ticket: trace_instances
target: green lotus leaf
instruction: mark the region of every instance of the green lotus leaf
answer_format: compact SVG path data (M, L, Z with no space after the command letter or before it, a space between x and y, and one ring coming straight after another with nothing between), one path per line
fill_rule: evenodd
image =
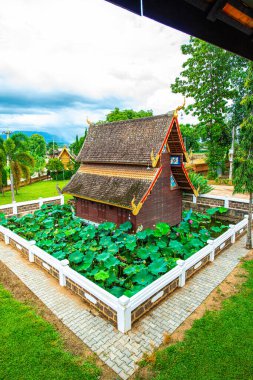
M158 240L156 243L158 247L162 249L166 247L167 247L167 243L166 242L162 240Z
M104 281L108 278L110 277L109 272L106 272L102 270L101 270L94 275L95 280L99 280Z
M141 285L147 285L151 283L154 279L154 276L149 273L148 269L142 269L142 270L132 277L132 281L137 283Z
M59 260L64 260L66 258L67 254L63 251L57 251L53 253L52 256Z
M219 207L218 210L218 212L222 214L222 213L226 213L228 210L228 208L223 207Z
M183 247L183 244L179 242L176 240L171 240L169 244L169 246L173 251L177 251L178 252L182 251Z
M125 247L131 251L133 251L135 248L137 244L136 240L136 236L134 235L127 235L125 239Z
M145 268L145 266L141 264L139 265L131 265L124 268L124 274L129 275L133 275L139 272L140 270Z
M216 233L218 233L222 231L223 230L219 227L217 226L213 226L209 229L212 231Z
M100 244L105 247L109 246L109 245L113 244L113 242L111 238L112 237L106 236L104 236L100 239L99 244Z
M111 243L113 244L108 245L107 249L110 254L114 254L118 253L119 249L119 248L115 243Z
M100 269L98 267L95 267L89 272L88 273L89 276L94 276L98 273Z
M131 297L137 293L145 287L145 286L140 285L136 285L134 286L130 289L125 290L123 294L128 297Z
M87 269L89 269L92 264L92 260L90 261L86 261L79 265L75 267L75 271L76 270L79 272L87 271Z
M190 242L191 246L196 247L194 248L199 248L203 247L204 244L203 243L200 239L194 238L195 239L191 239Z
M166 223L161 222L156 224L156 228L154 232L154 236L161 236L166 235L168 234L170 230L170 226ZM158 233L159 231L159 235Z
M116 229L116 224L112 222L106 222L99 225L99 230L112 231Z
M74 229L67 229L69 230L64 230L65 237L66 235L67 237L75 234L76 232L76 230Z
M137 256L138 257L144 260L148 258L150 254L150 252L148 248L146 247L141 247L139 248L138 248L136 252Z
M122 296L124 292L124 289L120 287L115 286L113 287L110 289L109 288L109 292L118 298Z
M163 258L159 258L158 260L152 262L148 267L149 270L152 274L157 275L160 273L165 273L167 270L167 263Z
M136 238L139 240L145 240L148 235L147 232L147 230L142 230L144 231L140 231L136 233Z
M126 232L131 230L132 228L132 223L129 221L128 221L124 223L119 226L119 229L122 231Z
M96 259L99 261L104 261L110 258L111 257L111 253L108 251L104 251L104 252L96 256Z
M86 271L92 264L95 256L94 252L90 251L88 251L84 256L83 261L80 265L75 268L78 271Z
M219 211L219 208L217 207L213 208L210 208L206 210L206 213L209 215L213 215Z
M110 256L105 262L104 264L107 269L109 269L118 265L121 263L120 260L119 260L115 257L114 256Z
M78 251L74 251L76 252L71 253L68 258L68 259L71 263L78 264L82 262L85 256L84 256L82 252Z

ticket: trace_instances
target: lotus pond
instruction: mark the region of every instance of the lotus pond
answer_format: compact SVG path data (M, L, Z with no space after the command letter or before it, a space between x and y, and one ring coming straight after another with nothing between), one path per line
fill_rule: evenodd
M118 227L113 223L109 222L101 224L97 227L85 224L81 219L74 216L69 205L43 205L41 209L20 218L14 216L6 220L2 213L0 220L0 224L8 228L27 240L35 240L38 246L59 260L68 259L71 267L82 275L99 285L117 297L123 295L132 296L175 266L178 259L186 259L206 245L208 239L216 237L225 231L228 227L214 217L219 214L227 211L224 207L207 209L205 214L191 211L184 212L182 221L177 227L171 227L165 223L157 223L154 229L145 229L131 235L132 224L128 221Z

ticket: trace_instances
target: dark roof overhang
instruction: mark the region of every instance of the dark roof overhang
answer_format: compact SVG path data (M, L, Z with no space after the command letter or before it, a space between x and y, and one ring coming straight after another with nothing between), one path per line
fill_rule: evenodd
M197 37L225 49L242 56L253 61L253 0L106 0L112 3L140 15L144 16L193 36Z

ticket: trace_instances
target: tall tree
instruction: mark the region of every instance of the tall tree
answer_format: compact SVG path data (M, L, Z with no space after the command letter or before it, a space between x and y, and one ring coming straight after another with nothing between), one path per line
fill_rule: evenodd
M47 151L49 155L54 155L55 153L56 152L57 152L59 148L57 143L53 141L52 141L48 143L46 149L47 147Z
M29 139L29 149L31 154L35 157L35 156L44 157L46 153L46 143L44 137L38 134L33 134Z
M196 151L199 149L200 145L200 137L198 131L193 125L187 124L180 124L180 129L183 137L185 141L186 149L187 151L194 150L192 151Z
M75 155L79 155L78 154L81 149L85 139L86 139L87 134L87 130L86 129L84 135L79 138L79 137L77 134L76 137L75 141L71 144L70 145L69 147L71 152L75 154Z
M227 124L227 119L230 108L229 104L237 96L237 80L241 77L239 73L245 70L246 61L226 51L191 36L189 44L181 45L182 53L189 57L183 65L183 70L172 86L172 91L176 93L181 93L188 97L193 98L194 103L187 107L186 112L190 112L197 117L199 122L196 125L203 140L207 143L208 151L209 173L210 177L216 177L218 171L224 164L229 147L231 143L231 125ZM237 76L233 73L237 70Z
M153 116L153 111L151 110L143 111L145 110L136 111L129 109L120 110L120 109L116 107L115 109L108 114L107 113L105 122L111 122L125 120L140 118L146 117ZM104 123L104 121L99 121L98 124Z
M51 172L51 171L56 173L56 181L58 178L58 173L64 171L64 167L61 161L57 158L50 158L46 166L47 169Z
M248 75L245 84L246 94L242 101L242 105L244 106L245 117L241 126L239 139L240 143L237 148L234 164L234 176L233 180L234 186L234 192L243 193L249 193L249 207L248 212L249 212L247 236L246 248L251 249L252 247L252 209L253 187L253 61L249 65Z
M27 152L28 142L27 136L21 133L15 133L10 137L5 140L0 148L0 165L8 165L10 170L10 176L12 197L12 201L15 201L14 186L17 192L22 177L26 179L30 179L30 173L29 166L34 166L34 160L32 156Z

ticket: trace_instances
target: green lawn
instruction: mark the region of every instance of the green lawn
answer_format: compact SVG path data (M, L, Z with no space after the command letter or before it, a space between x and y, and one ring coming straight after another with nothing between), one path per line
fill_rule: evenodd
M61 181L57 181L51 180L49 181L45 181L39 182L29 185L22 187L18 190L18 194L15 196L16 202L20 202L38 199L40 197L44 198L51 197L59 195L56 189L57 182L60 188L62 188L69 182L69 180ZM12 203L11 196L11 192L9 191L4 193L4 196L0 195L0 205ZM65 202L72 197L68 195L64 195L65 199Z
M57 331L47 322L37 315L31 307L23 304L16 300L0 284L0 380L79 380L83 379L88 380L94 380L99 378L100 370L96 366L93 360L83 362L81 359L64 350L62 341Z
M221 310L206 313L204 317L196 321L193 326L187 333L184 341L170 346L167 348L157 352L157 361L150 367L154 371L151 377L144 376L145 379L160 380L180 380L184 379L191 380L253 380L253 261L244 262L244 267L247 269L249 274L247 282L243 286L239 293L225 301ZM148 365L144 361L143 365Z

